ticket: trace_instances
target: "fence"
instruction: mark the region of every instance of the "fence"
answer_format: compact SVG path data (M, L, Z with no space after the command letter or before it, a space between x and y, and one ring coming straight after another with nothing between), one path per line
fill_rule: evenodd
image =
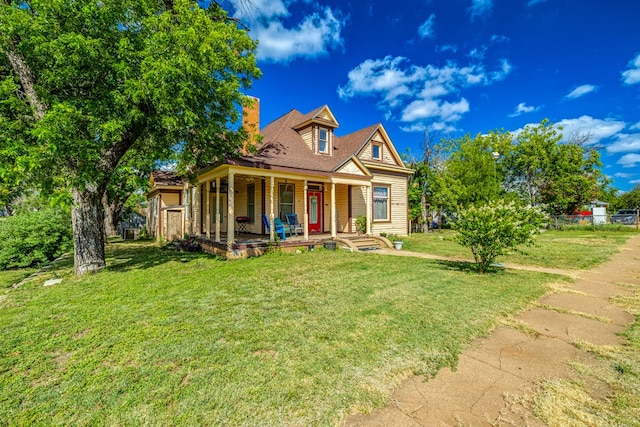
M614 225L635 226L637 230L639 227L639 219L638 215L633 214L622 216L617 216L614 214L609 215L570 215L552 216L550 219L550 226L559 229L569 226L597 226Z

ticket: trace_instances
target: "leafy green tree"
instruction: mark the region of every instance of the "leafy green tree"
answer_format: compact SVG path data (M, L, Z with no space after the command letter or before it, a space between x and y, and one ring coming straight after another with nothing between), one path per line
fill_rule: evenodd
M572 214L583 205L598 197L601 193L602 177L599 167L602 166L599 154L595 149L585 150L583 143L577 142L560 143L563 137L560 129L546 119L536 126L528 126L516 137L516 143L505 160L505 166L508 170L508 187L514 191L531 206L544 205L551 215Z
M510 250L514 250L520 245L532 245L534 240L545 220L545 215L536 207L520 207L514 202L492 201L479 207L473 205L459 211L451 226L456 231L455 240L464 247L471 249L479 272L486 272L495 261L498 256L503 255Z
M630 191L624 193L619 196L618 207L620 209L636 209L640 208L640 183Z
M214 1L205 7L192 0L137 0L101 1L1 0L0 8L0 105L12 113L3 117L2 125L11 127L11 132L2 135L3 155L9 155L13 162L2 182L13 184L24 167L31 179L44 189L71 188L75 272L79 275L105 267L102 197L124 155L132 151L143 153L157 160L165 159L176 149L180 155L179 169L184 170L239 151L247 135L245 129L231 126L239 121L240 106L250 101L242 93L260 74L255 57L256 43Z
M443 168L434 180L433 186L435 199L450 212L454 212L463 207L473 204L482 204L504 196L504 170L502 164L503 157L510 149L512 138L511 133L500 131L492 131L485 135L479 134L472 138L468 135L456 140L443 141L444 150L450 153L444 164Z
M430 208L435 205L434 190L435 186L434 182L442 164L441 154L439 145L432 139L430 134L426 133L421 145L421 160L417 160L412 156L408 154L407 166L416 172L410 178L408 190L409 204L409 216L411 220L419 219L422 233L428 231L429 224L428 217Z
M134 194L139 193L146 190L149 184L149 180L150 174L155 165L153 158L138 152L130 151L125 156L118 167L114 172L106 189L103 196L103 206L105 214L104 220L105 236L117 235L117 228L123 208Z

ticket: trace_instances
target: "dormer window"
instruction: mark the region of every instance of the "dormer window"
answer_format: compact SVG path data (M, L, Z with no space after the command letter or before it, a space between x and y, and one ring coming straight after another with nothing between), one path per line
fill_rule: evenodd
M327 129L321 128L319 129L318 138L318 151L319 153L328 154L329 150L328 151L329 143L329 133Z
M374 144L376 143L372 144L372 159L375 160L382 160L382 149L381 144Z

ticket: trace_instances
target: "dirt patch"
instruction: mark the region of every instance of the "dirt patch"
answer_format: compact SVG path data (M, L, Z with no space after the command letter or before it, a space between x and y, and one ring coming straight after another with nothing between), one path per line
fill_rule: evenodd
M575 280L574 284L556 288L554 293L541 298L538 304L497 328L491 336L477 340L460 355L457 370L443 369L431 380L425 382L423 377L408 377L393 394L388 405L369 414L352 415L344 421L344 426L507 426L512 425L541 426L546 425L529 412L530 405L520 396L530 396L538 389L541 381L551 379L575 379L578 375L574 367L578 365L591 366L596 364L595 358L578 343L621 345L623 339L617 334L628 328L635 318L613 302L614 297L628 295L640 286L640 263L627 252L640 253L640 236L635 236L608 262L589 271L571 272ZM594 240L585 240L584 244L594 244Z

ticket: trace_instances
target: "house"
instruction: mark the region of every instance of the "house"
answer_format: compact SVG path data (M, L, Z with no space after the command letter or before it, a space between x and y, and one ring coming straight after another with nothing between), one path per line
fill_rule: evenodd
M328 106L324 105L306 114L294 109L269 124L257 135L251 135L257 150L239 157L225 159L200 170L194 183L185 182L172 174L159 171L153 172L149 194L148 224L151 236L168 240L187 234L199 237L213 246L226 247L227 255L242 245L237 231L242 229L242 237L270 235L268 240L274 240L273 226L268 233L262 220L263 213L272 224L276 216L286 223L286 214L296 213L303 225L303 241L310 241L321 235L334 239L342 235L356 233L356 219L361 216L368 218L366 234L377 235L382 232L405 236L409 231L408 208L408 179L413 172L405 166L382 124L376 124L344 136L338 136L339 123ZM259 129L259 100L254 98L253 106L244 111L244 125L248 130Z

